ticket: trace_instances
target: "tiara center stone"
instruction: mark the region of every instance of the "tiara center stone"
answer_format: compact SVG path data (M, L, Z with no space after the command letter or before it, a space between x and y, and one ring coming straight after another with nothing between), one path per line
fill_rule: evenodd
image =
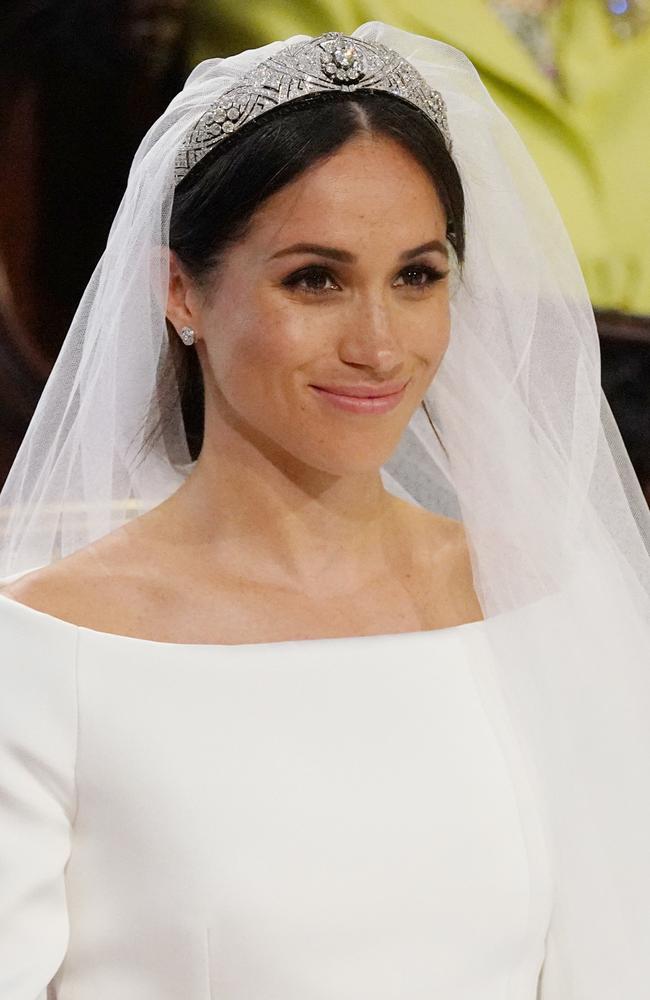
M364 68L362 52L351 43L341 39L329 45L322 54L321 61L322 70L325 76L337 84L349 84L356 83L364 76Z

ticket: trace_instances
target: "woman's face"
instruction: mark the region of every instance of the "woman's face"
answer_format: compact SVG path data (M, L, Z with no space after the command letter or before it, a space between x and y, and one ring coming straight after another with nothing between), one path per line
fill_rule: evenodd
M448 344L450 327L445 213L428 174L404 148L390 139L365 136L354 139L268 199L255 214L246 236L228 250L206 293L194 289L188 296L208 396L206 435L215 414L259 440L268 440L305 464L336 475L376 470L390 457L436 372ZM403 393L383 403L364 401L355 409L321 387L337 387L341 393L382 394L405 384Z

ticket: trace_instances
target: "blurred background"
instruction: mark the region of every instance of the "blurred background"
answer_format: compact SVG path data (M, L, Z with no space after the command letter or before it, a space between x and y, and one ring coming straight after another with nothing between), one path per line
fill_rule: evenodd
M378 20L447 42L468 53L493 98L514 123L548 183L563 216L585 274L600 334L603 386L648 501L650 497L650 0L284 0L3 0L0 15L0 359L0 485L8 471L85 286L102 251L127 178L129 164L143 134L182 85L189 70L201 59L226 55L292 35L337 30L349 32L365 21Z

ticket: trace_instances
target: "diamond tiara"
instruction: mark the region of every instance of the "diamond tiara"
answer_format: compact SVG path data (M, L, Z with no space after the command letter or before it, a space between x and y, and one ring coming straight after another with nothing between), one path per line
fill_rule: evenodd
M420 73L400 54L382 44L371 43L339 33L329 32L308 40L288 46L259 64L255 69L244 75L237 85L226 92L202 114L185 136L175 159L175 184L179 183L214 146L253 119L280 105L315 93L366 90L390 93L420 109L438 127L450 152L452 148L445 103L440 93L430 88Z

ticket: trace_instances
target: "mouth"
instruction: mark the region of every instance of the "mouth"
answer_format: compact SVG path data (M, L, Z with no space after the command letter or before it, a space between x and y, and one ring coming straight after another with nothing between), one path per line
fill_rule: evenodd
M354 413L378 414L388 412L398 406L404 396L408 381L395 391L386 392L384 387L364 387L345 387L345 392L342 387L337 387L338 391L332 389L314 385L310 386L319 396L325 402L341 410ZM365 394L360 394L360 388Z

